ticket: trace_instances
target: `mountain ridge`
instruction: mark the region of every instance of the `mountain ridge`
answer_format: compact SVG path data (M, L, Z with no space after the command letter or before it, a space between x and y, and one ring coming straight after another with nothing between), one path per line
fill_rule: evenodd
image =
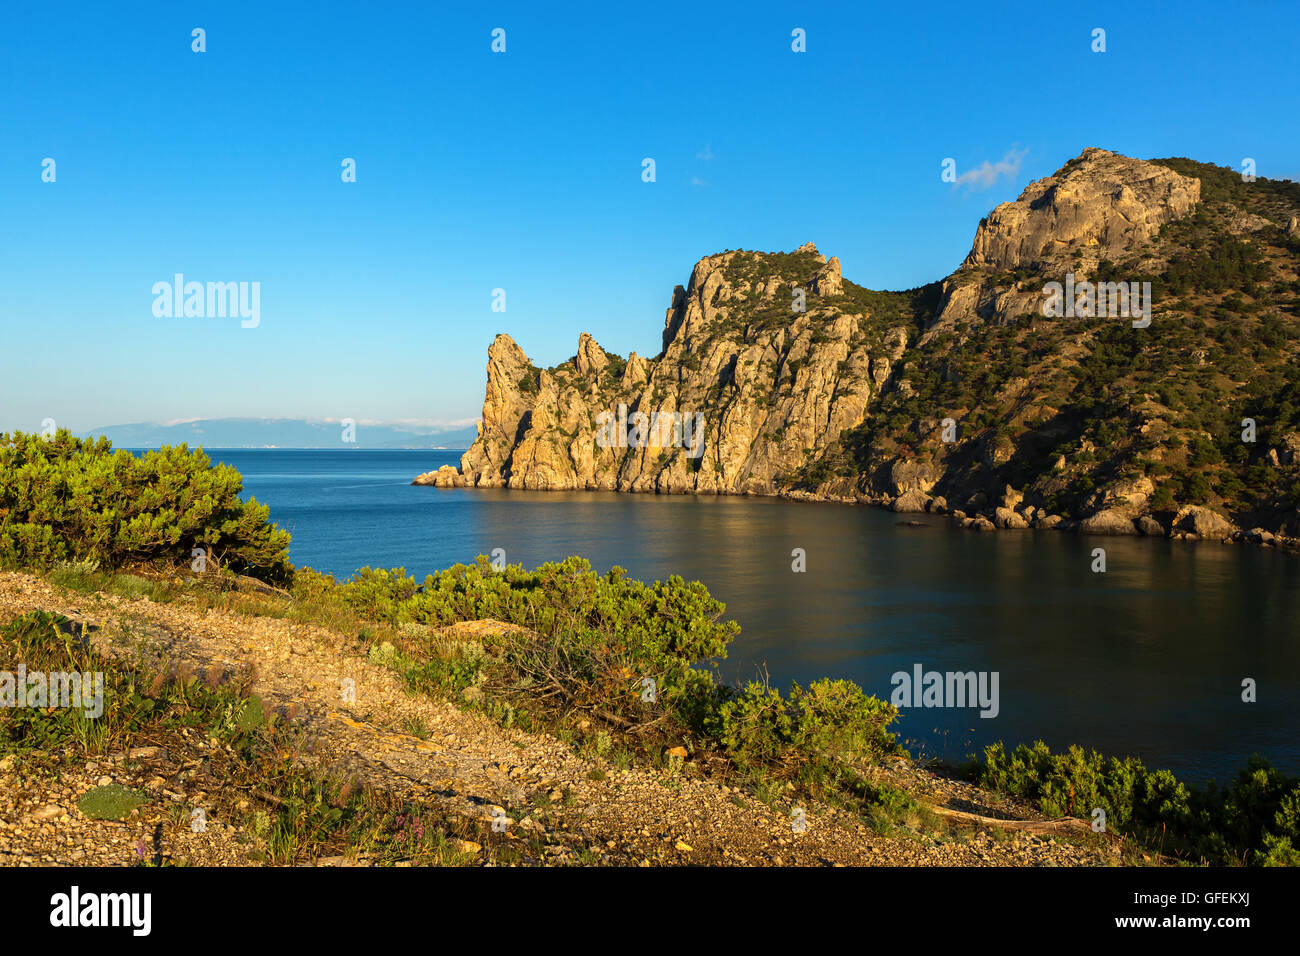
M1234 171L1180 158L1146 161L1091 147L980 220L969 255L952 275L913 290L880 293L854 284L810 242L788 254L730 250L700 259L665 311L662 352L653 358L613 356L582 332L575 357L551 369L537 369L509 335L499 334L489 349L488 382L478 436L460 462L415 479L432 485L778 495L871 503L902 511L951 513L968 528L1075 527L1085 531L1222 538L1250 534L1258 541L1300 535L1300 391L1295 349L1300 338L1300 184L1262 179L1246 182ZM681 430L694 414L704 416L702 449L694 455ZM624 441L604 428L612 415L632 423ZM1050 297L1070 308L1053 316Z

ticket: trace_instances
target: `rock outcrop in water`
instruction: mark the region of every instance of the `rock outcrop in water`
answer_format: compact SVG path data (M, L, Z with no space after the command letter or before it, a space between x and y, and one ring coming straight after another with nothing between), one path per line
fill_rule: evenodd
M905 292L875 292L853 284L811 242L790 253L726 252L701 259L666 309L661 352L653 358L611 355L583 332L574 358L551 369L539 369L507 334L489 347L488 380L478 437L459 465L417 477L419 484L717 494L773 494L875 503L903 512L946 511L971 528L1075 527L1090 532L1275 540L1300 533L1300 376L1297 359L1300 185L1260 179L1246 185L1233 171L1181 159L1142 161L1090 148L981 221L963 266L943 281ZM1105 290L1144 288L1155 314L1149 327L1107 309ZM1044 306L1053 282L1071 291L1070 317L1058 318Z
M554 370L537 370L509 335L499 335L489 349L488 382L479 437L461 461L463 480L473 485L536 489L603 489L629 491L768 494L793 475L805 460L861 422L874 388L887 377L889 362L905 348L907 332L901 327L880 347L868 347L865 311L844 300L838 260L822 257L810 243L788 257L779 271L761 271L768 258L740 251L707 257L697 264L686 287L677 287L666 315L662 354L654 360L610 356L587 333L580 336L576 357ZM805 297L806 312L789 312L796 291ZM452 483L452 476L443 472L434 482Z

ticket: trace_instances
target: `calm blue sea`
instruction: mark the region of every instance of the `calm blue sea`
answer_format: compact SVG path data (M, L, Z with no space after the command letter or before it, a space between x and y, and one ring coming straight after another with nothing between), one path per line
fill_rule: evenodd
M403 567L416 577L503 547L510 562L531 566L581 553L600 571L618 564L645 581L676 574L703 581L743 629L719 674L733 683L752 679L765 670L780 688L825 676L850 679L888 699L894 672L924 670L998 673L998 716L981 719L976 709L914 708L904 710L900 727L915 751L960 758L997 739L1013 743L1044 739L1055 748L1076 743L1117 754L1131 754L1194 779L1231 775L1255 751L1292 772L1300 772L1300 558L1241 547L1038 532L975 534L923 516L928 527L904 527L892 513L858 507L761 499L455 489L410 486L414 475L458 460L458 452L334 450L209 450L245 475L245 491L270 506L273 519L292 533L292 561L344 577L361 567ZM1106 547L1108 571L1092 573L1092 548ZM1248 677L1258 682L1258 702L1243 703L1241 684ZM793 573L791 552L806 551L807 572Z

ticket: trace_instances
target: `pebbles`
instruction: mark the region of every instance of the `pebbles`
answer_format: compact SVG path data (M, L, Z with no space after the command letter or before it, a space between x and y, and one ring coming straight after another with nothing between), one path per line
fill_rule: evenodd
M104 623L95 640L113 653L132 653L135 647L111 645L112 623L128 623L172 660L201 671L215 663L255 669L257 692L268 711L291 719L310 744L298 757L317 766L346 771L359 782L437 805L467 821L509 821L502 830L489 825L485 837L453 844L472 862L486 862L485 843L514 844L534 863L613 865L1113 865L1114 853L1101 843L1072 844L970 830L932 834L900 826L892 837L879 835L854 814L801 800L803 828L796 827L793 801L778 799L766 804L753 791L703 777L684 747L674 747L666 770L640 765L628 768L584 756L552 736L499 727L479 711L408 692L398 677L347 634L278 618L59 592L31 575L0 573L0 621L34 608ZM200 865L248 864L249 846L235 828L209 814L205 832L193 833L183 807L204 805L226 785L206 775L209 762L218 763L222 744L197 732L179 733L163 745L136 745L114 759L78 757L77 763L20 790L13 755L0 760L0 864L47 862L84 865L128 865L159 852ZM977 806L992 816L1025 812L961 782L949 781L901 761L881 770L881 779L939 805ZM140 791L149 799L122 822L93 821L66 811L91 787L117 783ZM339 691L345 677L356 697L344 702ZM241 815L254 808L242 799L230 801ZM353 865L341 858L320 865Z

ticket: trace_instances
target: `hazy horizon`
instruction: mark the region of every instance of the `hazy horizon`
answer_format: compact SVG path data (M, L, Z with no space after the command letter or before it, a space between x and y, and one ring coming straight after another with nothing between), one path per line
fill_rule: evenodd
M82 437L107 437L117 448L142 449L181 444L223 449L271 449L298 450L363 448L377 450L466 449L477 434L476 423L423 424L419 423L389 423L346 420L327 420L223 418L165 422L123 423L98 427L75 433Z

